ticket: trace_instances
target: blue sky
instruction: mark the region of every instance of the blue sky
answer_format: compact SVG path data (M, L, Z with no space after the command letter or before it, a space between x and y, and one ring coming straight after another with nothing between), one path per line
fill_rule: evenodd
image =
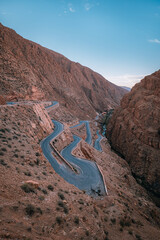
M0 0L0 22L4 25L13 28L19 34L28 39L38 43L46 47L62 54L68 58L83 65L87 66L103 75L105 78L118 85L123 85L131 87L145 75L150 74L160 68L160 0Z

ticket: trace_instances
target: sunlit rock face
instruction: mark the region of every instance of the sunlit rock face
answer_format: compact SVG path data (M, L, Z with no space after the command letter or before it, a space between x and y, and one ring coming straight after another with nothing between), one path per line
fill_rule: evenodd
M111 120L108 125L106 134L115 150L123 155L124 157L129 163L131 167L132 171L139 180L148 188L156 193L160 195L160 70L153 74L144 78L140 83L135 85L131 92L124 96L121 102L121 106L116 109Z
M122 97L127 91L109 82L99 74L86 67L71 61L62 55L41 46L33 42L27 40L18 35L16 32L0 24L0 34L1 56L0 63L2 66L0 72L0 85L1 83L0 93L7 101L13 101L21 99L32 100L57 100L77 116L81 118L90 118L96 116L96 111L102 111L105 109L112 108L118 105Z

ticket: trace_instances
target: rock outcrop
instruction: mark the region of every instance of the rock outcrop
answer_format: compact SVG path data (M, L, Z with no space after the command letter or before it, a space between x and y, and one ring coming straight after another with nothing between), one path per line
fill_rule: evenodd
M97 111L103 111L101 110L115 107L119 104L122 97L127 91L109 82L99 74L86 67L71 61L62 55L41 46L23 38L11 29L7 28L0 24L0 85L1 83L0 94L8 101L13 101L22 99L29 100L57 100L67 108L68 108L70 112L80 118L86 118L94 117Z
M123 156L127 160L131 167L133 173L139 181L145 185L149 189L160 196L160 70L153 74L144 78L140 83L135 85L131 92L124 96L121 102L121 106L116 109L107 127L107 136L110 141L113 148Z

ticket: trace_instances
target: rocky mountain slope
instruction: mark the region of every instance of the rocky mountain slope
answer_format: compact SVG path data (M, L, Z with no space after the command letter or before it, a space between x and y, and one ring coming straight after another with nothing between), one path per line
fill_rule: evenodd
M109 195L98 199L94 199L72 185L68 183L55 172L48 161L44 157L40 145L40 141L53 131L53 125L50 119L49 115L58 120L62 119L61 112L56 109L47 113L42 105L33 103L35 104L25 104L9 106L0 106L0 184L0 239L4 240L8 239L13 240L48 240L52 239L59 240L63 239L68 240L72 239L111 240L128 239L146 240L150 239L159 240L160 230L160 210L150 200L146 192L141 186L137 184L131 173L130 169L126 161L119 157L111 151L106 139L102 140L101 144L104 151L99 152L82 140L81 145L80 143L73 153L79 157L90 159L98 164L102 169ZM58 137L56 142L58 150L62 148L71 140L71 133L66 123L66 131ZM72 130L78 135L82 136L86 134L85 129L81 127ZM96 131L94 121L90 126L95 133ZM63 120L65 123L65 115L63 115ZM61 140L63 136L63 143Z
M96 111L102 111L105 109L112 108L118 105L122 97L127 91L109 82L97 73L88 68L69 60L60 54L45 48L35 43L25 39L20 36L14 31L0 24L0 85L1 83L0 94L7 100L26 99L39 100L56 100L68 108L72 112L80 118L87 117L94 117Z
M121 102L121 106L115 110L110 122L107 126L107 136L109 139L113 148L118 152L122 154L129 164L131 168L133 173L139 180L139 182L143 183L146 187L153 191L160 196L160 70L149 76L146 76L143 80L132 89L130 93L126 94L123 98Z

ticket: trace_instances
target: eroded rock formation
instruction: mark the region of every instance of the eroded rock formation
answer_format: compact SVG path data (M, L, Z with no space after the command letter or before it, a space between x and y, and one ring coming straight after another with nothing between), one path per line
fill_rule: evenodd
M131 167L132 171L135 175L145 186L159 195L160 195L160 70L149 76L146 76L143 80L132 89L130 93L126 94L123 98L121 102L121 106L115 110L111 120L107 126L107 130L106 134L110 141L112 146L117 152L121 153L124 157L129 163Z

